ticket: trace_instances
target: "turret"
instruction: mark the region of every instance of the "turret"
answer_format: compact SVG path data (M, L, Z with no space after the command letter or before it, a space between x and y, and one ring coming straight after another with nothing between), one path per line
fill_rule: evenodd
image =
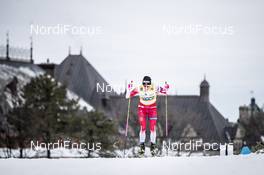
M201 82L200 87L200 96L201 100L205 102L209 102L209 86L210 88L208 81L207 83L206 78L203 78L205 79Z
M33 57L33 40L31 35L30 40L30 61L33 65L34 62Z
M6 58L9 62L10 59L9 54L9 34L7 31L6 38Z
M82 45L80 48L80 55L82 55Z
M68 49L68 54L70 57L71 53L71 46L69 46Z

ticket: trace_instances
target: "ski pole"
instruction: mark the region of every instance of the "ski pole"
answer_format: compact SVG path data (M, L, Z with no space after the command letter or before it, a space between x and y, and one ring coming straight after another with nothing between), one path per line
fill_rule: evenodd
M126 126L125 135L127 138L128 132L128 126L129 120L130 108L130 104L131 98L129 96L128 102L128 106L127 115Z
M167 93L166 91L165 100L165 121L166 119L165 124L166 134L165 134L167 138L168 134L168 116L167 103ZM167 84L167 82L164 83Z
M166 119L165 123L166 127L165 125L166 132L165 136L166 134L166 138L168 141L168 112L167 105L168 107L167 103L168 99L167 101L167 92L166 90L165 101L165 121ZM168 148L166 152L166 153L168 157ZM165 86L167 86L167 82L165 82Z
M128 103L127 117L126 122L125 135L125 139L124 154L124 158L125 156L125 152L127 144L127 140L128 130L129 116L130 112L130 105L131 99L129 96Z

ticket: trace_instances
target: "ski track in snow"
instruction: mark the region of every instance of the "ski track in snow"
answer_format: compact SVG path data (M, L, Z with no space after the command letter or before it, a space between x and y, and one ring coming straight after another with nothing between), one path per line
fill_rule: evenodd
M88 175L92 174L97 175L120 175L118 174L127 175L138 175L142 174L157 175L155 174L164 175L217 175L233 175L240 174L238 175L261 174L264 170L263 162L264 160L264 154L258 155L253 154L245 156L223 156L201 157L171 157L149 158L102 158L80 159L2 159L0 161L1 175L56 175L62 174L65 175Z

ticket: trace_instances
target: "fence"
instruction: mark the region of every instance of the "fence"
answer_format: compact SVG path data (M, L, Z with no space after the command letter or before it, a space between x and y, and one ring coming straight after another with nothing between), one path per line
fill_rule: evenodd
M9 58L14 61L30 62L31 53L30 49L23 48L19 47L10 47L9 45ZM1 59L6 58L6 46L2 45L0 45L0 57L3 58Z

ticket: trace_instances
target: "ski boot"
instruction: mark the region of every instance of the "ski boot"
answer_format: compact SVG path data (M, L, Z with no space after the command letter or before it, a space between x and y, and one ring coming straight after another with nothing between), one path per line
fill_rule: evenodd
M142 143L138 146L140 147L138 152L139 156L139 157L143 157L145 153L145 145L146 144Z
M158 151L156 147L156 144L152 143L151 142L150 151L152 156L156 156Z

